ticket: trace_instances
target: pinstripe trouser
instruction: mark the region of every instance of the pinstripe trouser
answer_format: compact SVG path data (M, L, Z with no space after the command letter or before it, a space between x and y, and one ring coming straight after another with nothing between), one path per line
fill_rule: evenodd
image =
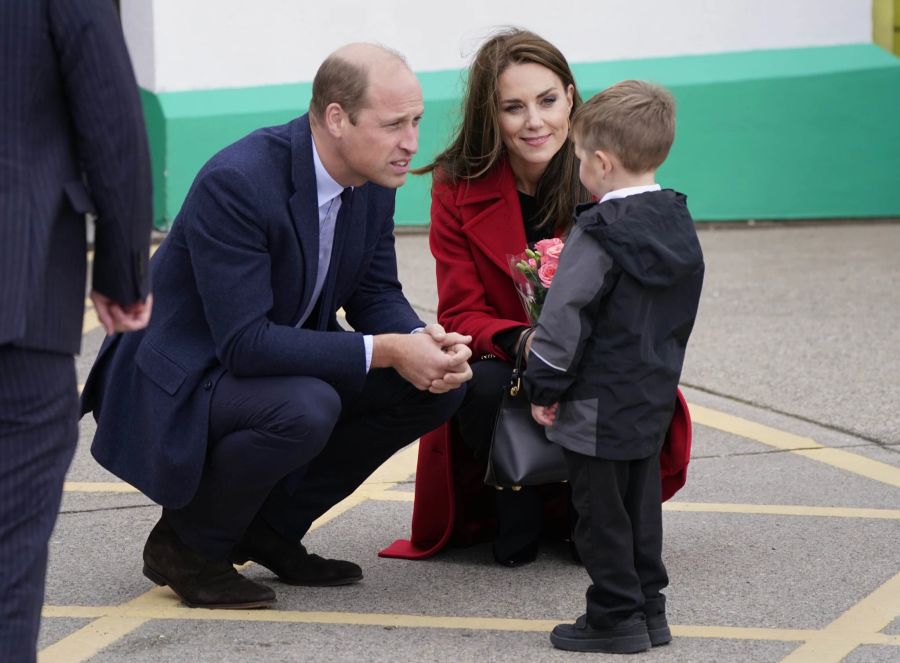
M77 440L78 401L74 361L71 355L15 348L0 345L0 661L7 663L29 662L34 660L46 574L48 541L58 514L64 477L72 458Z

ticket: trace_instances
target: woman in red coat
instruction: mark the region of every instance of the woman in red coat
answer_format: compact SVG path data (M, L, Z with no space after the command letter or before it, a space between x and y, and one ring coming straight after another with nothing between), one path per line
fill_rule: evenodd
M532 32L515 29L496 34L481 46L470 68L461 126L453 143L420 173L433 171L430 246L436 260L439 322L448 330L472 335L473 373L464 403L452 421L422 438L420 445L411 541L398 541L380 553L386 557L420 558L432 555L449 542L464 544L493 538L493 555L498 562L511 567L534 560L541 535L567 539L570 530L568 493L564 485L498 491L483 484L487 452L503 386L508 382L515 345L529 323L509 272L507 257L542 239L564 236L571 224L574 206L591 198L578 179L578 165L568 133L570 116L581 102L570 67L558 49ZM663 492L669 496L682 485L689 447L689 422L681 420L680 477Z

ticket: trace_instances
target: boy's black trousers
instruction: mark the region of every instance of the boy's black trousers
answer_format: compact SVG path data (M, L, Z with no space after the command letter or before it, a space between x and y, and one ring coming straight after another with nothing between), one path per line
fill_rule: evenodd
M613 461L575 453L566 449L565 454L568 466L573 502L578 514L574 537L578 551L592 582L586 593L588 624L597 629L609 628L637 614L653 615L665 612L665 598L660 592L668 583L668 576L661 557L662 541L661 487L658 453L650 458L630 461Z

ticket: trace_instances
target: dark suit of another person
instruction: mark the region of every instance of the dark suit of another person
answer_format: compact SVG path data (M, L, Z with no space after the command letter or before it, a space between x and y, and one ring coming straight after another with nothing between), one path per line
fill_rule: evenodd
M153 320L145 331L112 340L102 350L84 390L83 409L94 412L98 425L92 451L98 462L166 508L160 524L206 561L228 560L252 521L257 535L272 540L271 529L295 547L315 519L346 496L395 451L448 418L462 400L463 388L439 395L418 390L392 369L366 369L363 334L407 333L424 326L403 295L397 277L393 219L395 191L370 182L342 193L329 266L319 297L314 297L319 255L317 183L309 118L306 114L284 125L257 130L216 154L200 171L170 232L151 262L155 297ZM165 582L153 565L155 533L145 548L145 575L158 582ZM317 583L270 565L284 580L297 584ZM335 316L340 307L356 332L342 331Z
M0 5L0 661L33 661L43 598L48 540L57 516L64 477L77 441L78 402L73 355L80 350L86 274L86 212L98 214L92 288L124 306L147 297L147 264L151 219L151 187L148 151L139 96L118 18L111 0L4 0Z

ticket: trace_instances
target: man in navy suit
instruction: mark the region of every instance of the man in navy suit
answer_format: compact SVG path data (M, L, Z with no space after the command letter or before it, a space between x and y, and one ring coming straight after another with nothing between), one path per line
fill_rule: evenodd
M48 540L57 517L64 477L77 441L78 399L73 355L80 350L86 274L86 212L97 214L91 297L99 318L109 333L145 327L150 313L147 267L151 222L150 164L138 91L116 12L111 0L4 0L0 5L0 661L33 661L43 598Z
M315 75L310 112L284 125L257 130L213 156L196 177L173 227L151 263L156 301L153 321L143 333L114 338L103 347L84 390L83 410L92 411L99 424L92 449L97 461L165 507L144 548L144 574L156 583L170 586L187 605L206 607L261 607L275 601L274 591L239 574L231 564L253 560L274 572L282 582L299 585L337 585L358 581L363 575L357 564L310 555L300 542L314 520L360 485L369 474L396 451L449 418L463 397L461 385L470 378L468 336L447 333L438 325L425 325L412 310L398 283L393 231L395 189L404 183L417 143L423 100L418 82L400 55L375 45L351 44L329 56ZM335 314L342 307L353 332L342 329Z

